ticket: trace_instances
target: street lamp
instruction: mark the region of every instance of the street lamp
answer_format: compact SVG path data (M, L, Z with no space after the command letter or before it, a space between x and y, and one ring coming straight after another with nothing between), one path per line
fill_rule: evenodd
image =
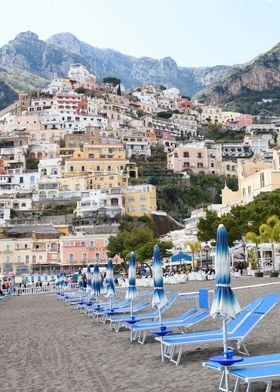
M208 263L208 256L210 248L208 244L207 243L204 247L204 248L206 255L206 267L208 271L208 266L209 268Z

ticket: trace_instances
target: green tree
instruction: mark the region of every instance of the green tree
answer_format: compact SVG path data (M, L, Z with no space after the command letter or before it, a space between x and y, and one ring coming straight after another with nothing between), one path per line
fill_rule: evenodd
M258 246L261 242L261 235L257 235L256 233L249 231L251 232L247 232L245 236L245 241L248 242L253 243L255 246L255 255L254 259L256 260L256 264L257 264L258 271L260 271L259 255L258 250Z
M280 221L278 217L279 216L273 215L267 219L266 223L262 224L259 228L259 230L261 237L263 241L268 241L271 243L272 253L272 259L273 271L275 271L275 243L279 242L280 240Z
M190 249L192 254L192 269L194 269L194 267L195 253L199 252L201 249L201 243L198 241L193 242L191 241L185 241L184 244L185 248L187 245Z

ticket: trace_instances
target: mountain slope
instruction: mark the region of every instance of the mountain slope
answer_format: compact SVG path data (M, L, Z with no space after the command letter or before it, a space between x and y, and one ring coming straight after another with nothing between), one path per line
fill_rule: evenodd
M268 114L276 113L280 114L280 44L278 44L269 51L259 56L247 64L239 68L232 69L222 76L219 81L211 85L204 90L198 93L196 97L212 104L225 104L227 108L238 110L242 109L253 114L257 114L263 111ZM270 101L268 102L262 102L263 99Z
M179 88L183 94L191 96L205 87L211 82L216 80L231 67L222 66L199 68L190 68L178 67L175 61L169 57L158 60L146 57L138 58L126 55L111 49L100 49L82 42L70 33L55 34L46 41L40 40L37 35L31 32L25 32L17 35L14 40L10 41L0 49L0 66L2 70L0 74L0 80L7 81L7 77L10 86L17 91L27 91L44 86L50 78L66 76L71 63L80 63L86 66L90 72L96 75L99 81L108 76L115 76L121 79L123 84L127 87L133 87L148 83L165 85L169 87L174 86ZM10 100L4 100L0 105L9 104Z

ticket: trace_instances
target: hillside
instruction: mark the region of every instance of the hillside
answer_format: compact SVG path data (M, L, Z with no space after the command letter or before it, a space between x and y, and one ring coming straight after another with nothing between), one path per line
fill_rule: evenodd
M280 43L267 52L259 56L247 64L230 70L217 82L208 87L204 90L197 94L196 98L203 101L216 105L224 105L227 109L248 112L254 114L280 114Z
M70 65L74 63L80 63L86 66L90 72L96 75L99 82L106 76L118 76L126 87L134 87L145 84L162 84L168 87L174 86L179 88L183 94L191 96L204 88L210 83L217 81L223 73L227 72L231 67L224 66L193 68L179 67L170 56L159 60L146 57L138 58L126 55L111 49L104 49L96 48L79 40L70 33L55 34L46 41L40 40L37 35L31 32L25 32L17 35L14 40L10 41L0 49L0 66L9 76L9 85L17 91L29 91L36 87L41 87L46 84L46 80L67 75ZM7 105L12 102L7 99L0 106ZM0 80L6 80L6 76L0 73ZM25 80L26 72L30 76ZM32 78L38 82L32 84Z

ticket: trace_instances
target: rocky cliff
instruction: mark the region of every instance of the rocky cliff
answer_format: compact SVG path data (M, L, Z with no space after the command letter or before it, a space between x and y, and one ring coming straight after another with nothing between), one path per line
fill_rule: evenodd
M228 108L241 109L251 112L255 114L259 112L260 106L265 110L265 106L263 101L269 101L270 108L274 113L276 108L271 108L271 103L275 106L279 104L280 94L280 43L269 51L259 56L247 64L233 68L223 75L218 82L215 82L197 94L196 97L212 104L225 104Z
M100 81L107 76L115 76L121 79L123 84L127 87L133 87L147 83L162 84L168 87L174 86L179 88L183 94L191 96L202 89L210 83L217 80L225 72L231 68L222 66L199 68L190 68L178 67L175 61L169 57L158 60L146 57L138 58L126 55L111 49L102 49L96 48L77 39L74 35L67 33L55 34L46 41L40 40L37 35L31 32L19 33L12 41L0 48L0 66L9 73L9 85L16 90L29 90L39 87L37 83L33 84L31 76L26 84L22 83L18 86L17 76L22 78L22 73L27 73L36 79L41 78L41 87L52 77L67 75L71 63L80 63L86 66ZM0 79L5 80L4 76L0 74ZM12 74L17 74L16 78L12 78Z

